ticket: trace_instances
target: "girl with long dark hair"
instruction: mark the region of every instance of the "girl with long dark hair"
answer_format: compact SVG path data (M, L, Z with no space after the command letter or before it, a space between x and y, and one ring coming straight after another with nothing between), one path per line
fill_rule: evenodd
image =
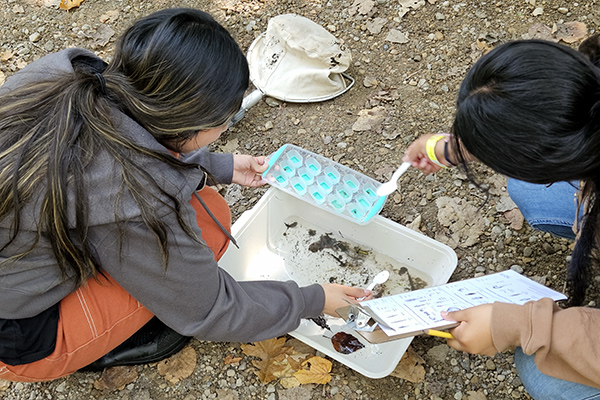
M509 193L533 227L561 236L577 240L567 275L571 307L562 310L550 298L528 303L522 306L500 303L489 304L446 314L445 318L459 321L461 325L451 330L454 337L447 342L456 349L490 356L516 346L515 358L517 369L528 392L536 399L585 399L600 398L600 341L596 333L600 328L600 310L582 306L591 277L591 266L598 263L600 244L600 56L600 35L595 35L583 42L578 51L559 44L536 40L510 42L497 47L479 60L468 73L460 88L452 135L423 135L407 149L405 160L427 173L460 164L468 171L468 162L476 159L509 178Z
M229 243L230 210L223 198L206 183L217 182L257 186L262 184L260 174L266 168L265 157L211 153L204 147L218 138L240 107L249 81L247 59L227 31L205 12L191 9L165 9L139 20L122 35L109 65L89 51L72 48L41 58L8 79L0 89L0 378L19 381L51 380L79 370L157 361L181 349L191 337L219 341L257 341L294 331L302 318L319 317L369 293L361 289L329 284L300 287L293 282L237 282L216 264Z

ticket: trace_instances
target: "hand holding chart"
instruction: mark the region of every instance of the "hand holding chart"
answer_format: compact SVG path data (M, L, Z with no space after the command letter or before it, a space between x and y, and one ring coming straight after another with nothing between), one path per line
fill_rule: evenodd
M551 298L556 301L566 299L566 296L534 281L511 270L447 284L361 302L361 306L370 312L371 316L378 322L382 330L389 336L413 334L419 334L428 329L442 329L452 326L452 321L444 320L441 316L442 311L471 308L478 305L492 303L497 301L522 305L530 301L534 301L547 297Z

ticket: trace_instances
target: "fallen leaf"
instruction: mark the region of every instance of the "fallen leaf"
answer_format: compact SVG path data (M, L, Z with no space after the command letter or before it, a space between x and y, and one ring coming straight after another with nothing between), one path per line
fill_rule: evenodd
M399 16L402 17L411 10L416 10L422 6L426 4L424 0L400 0L399 3L400 8L399 12Z
M294 373L294 377L302 384L309 383L324 384L331 381L331 375L328 373L331 371L332 365L331 361L317 356L315 356L303 362L302 367L309 365L309 369L302 369Z
M279 378L275 374L281 371L283 367L281 364L277 364L278 362L282 362L286 355L290 355L294 352L292 347L283 347L286 341L285 337L279 338L280 339L275 338L247 345L242 343L241 348L244 354L255 357L260 358L260 360L252 360L252 364L259 370L254 372L262 383L267 383Z
M0 380L0 391L6 390L7 389L11 386L11 382L7 380L1 379Z
M524 218L522 214L518 208L516 208L505 212L504 215L508 220L510 223L510 227L513 229L518 231L518 230L522 229L524 221Z
M118 11L114 10L110 10L100 16L99 20L103 23L112 23L118 20L119 16L119 15Z
M14 52L10 50L3 51L5 52L0 53L0 61L7 61L13 57L14 56Z
M370 20L366 22L366 27L367 29L370 33L375 35L381 33L381 31L383 27L388 22L388 18L382 18L378 17L373 20Z
M374 7L375 5L375 1L373 0L354 0L353 4L347 10L349 15L352 16L357 13L364 15L369 14Z
M372 131L376 131L380 127L387 116L388 115L386 109L383 107L377 107L370 109L366 109L360 110L358 114L358 118L352 126L352 130L356 132L374 130Z
M275 357L281 354L290 354L294 349L290 347L284 347L286 340L284 337L278 339L276 338L266 340L248 345L242 343L241 348L244 354L260 358L263 360L267 360Z
M403 356L399 363L391 375L414 383L423 382L425 375L425 370L424 366L425 362L422 357L409 347L407 351Z
M524 39L539 39L557 42L560 41L554 37L552 31L549 27L545 25L540 23L536 23L529 28L528 33L524 35Z
M438 209L437 218L441 225L447 228L436 232L435 238L440 241L454 248L458 246L465 248L474 245L482 234L485 227L484 218L479 211L477 206L473 205L465 199L459 198L453 198L446 196L442 196L435 200Z
M69 10L76 7L79 7L83 0L61 0L61 1L58 7L64 10Z
M25 68L23 67L27 66L27 62L21 59L20 59L16 61L15 65L20 69Z
M239 363L242 359L242 357L232 357L231 355L227 355L227 356L224 361L225 366L226 365L235 364Z
M188 346L178 353L158 363L157 368L160 375L165 377L166 380L174 384L185 378L189 377L193 372L196 366L197 359L195 350L192 347Z
M555 24L554 28L554 36L558 39L570 44L581 40L587 36L587 27L584 23L580 22L567 22L562 24Z
M395 29L391 29L385 39L387 41L389 41L393 43L398 43L402 44L404 43L408 43L408 33L404 33Z
M92 46L98 47L102 47L106 45L109 41L111 37L115 34L115 31L109 26L105 24L100 24L96 30L91 36L94 41Z
M128 384L135 381L138 376L137 367L133 366L118 366L110 368L104 370L100 378L94 382L94 388L98 390L122 390Z
M292 377L285 377L281 378L279 382L283 388L288 389L299 387L301 384L295 376L290 376Z

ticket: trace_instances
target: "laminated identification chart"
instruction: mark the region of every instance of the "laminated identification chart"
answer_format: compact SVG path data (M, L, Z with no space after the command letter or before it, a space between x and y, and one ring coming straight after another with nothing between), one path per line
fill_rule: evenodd
M543 298L548 297L556 301L567 299L565 295L544 286L512 270L502 272L437 286L361 302L361 306L372 311L372 315L376 316L382 330L389 336L411 333L420 333L426 329L433 329L447 326L452 322L444 319L440 316L441 311L451 311L496 302L514 303L520 305Z

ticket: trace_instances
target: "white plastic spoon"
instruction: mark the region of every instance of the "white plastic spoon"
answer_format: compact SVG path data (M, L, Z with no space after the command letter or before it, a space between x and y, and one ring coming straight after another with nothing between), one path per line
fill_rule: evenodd
M389 194L393 192L397 189L397 181L404 172L411 166L411 162L403 162L400 167L396 170L389 181L383 184L377 189L376 194L381 197Z
M368 290L372 290L377 284L381 284L387 281L390 275L388 271L382 271L375 276L371 284L368 285L366 289Z
M381 284L387 281L389 277L389 271L382 271L376 275L371 283L367 286L366 290L372 290L377 284ZM360 298L356 300L360 301L364 299L364 297Z

